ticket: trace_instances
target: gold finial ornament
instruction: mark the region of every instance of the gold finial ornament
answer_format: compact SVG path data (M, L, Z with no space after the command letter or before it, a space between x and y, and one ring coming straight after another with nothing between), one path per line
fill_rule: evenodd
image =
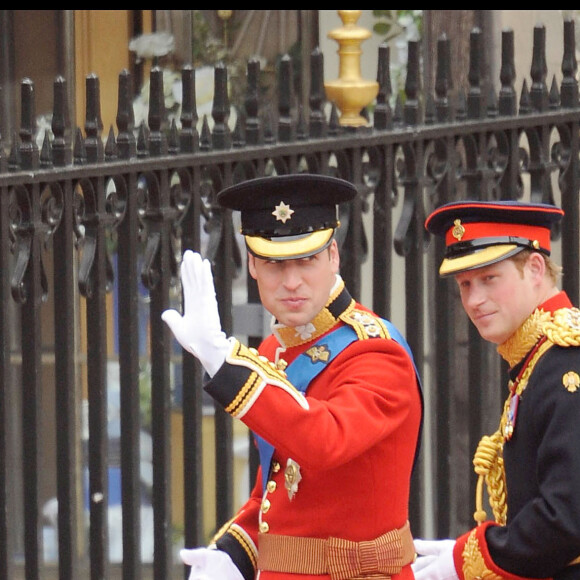
M223 24L223 37L224 35L223 42L225 47L227 48L229 43L228 34L228 22L231 18L234 10L217 10L217 14L219 18Z
M362 79L360 69L361 43L373 34L368 30L356 24L362 12L361 10L337 10L344 25L329 32L328 37L339 42L339 79L324 83L328 100L335 103L341 112L340 124L344 126L367 126L367 120L360 114L361 110L373 101L377 96L379 87L378 82Z

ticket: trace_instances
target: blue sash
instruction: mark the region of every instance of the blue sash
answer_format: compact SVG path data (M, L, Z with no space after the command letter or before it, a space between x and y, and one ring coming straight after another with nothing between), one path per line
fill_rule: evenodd
M288 379L300 392L305 393L309 384L332 360L338 354L351 343L357 340L357 335L354 329L348 325L343 325L321 338L312 348L324 346L329 355L325 360L314 360L304 352L299 355L285 370ZM254 432L258 447L262 472L262 482L264 491L269 476L270 464L274 449L272 445ZM387 320L383 320L392 339L404 347L414 364L412 353L408 344L395 326Z

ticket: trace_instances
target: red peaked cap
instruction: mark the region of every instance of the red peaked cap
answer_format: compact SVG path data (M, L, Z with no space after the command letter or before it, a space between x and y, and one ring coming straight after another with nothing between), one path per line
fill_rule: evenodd
M564 214L563 210L551 204L536 204L514 201L498 201L490 202L465 200L446 204L434 210L425 220L425 227L430 233L444 237L446 245L445 256L440 267L439 274L443 277L492 264L514 255L527 248L550 256L552 226L561 220Z

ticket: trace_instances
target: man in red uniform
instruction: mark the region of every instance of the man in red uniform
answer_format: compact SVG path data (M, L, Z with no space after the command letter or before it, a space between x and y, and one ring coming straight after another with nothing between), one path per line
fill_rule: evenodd
M440 268L440 276L455 276L464 310L483 338L497 345L498 352L510 365L507 398L497 432L482 439L474 458L474 465L480 478L476 500L476 526L455 540L414 540L419 557L413 567L417 580L449 580L550 578L568 580L580 578L580 444L580 312L557 286L560 269L550 258L551 226L561 220L564 212L556 206L508 201L498 202L462 201L441 206L428 217L425 224L428 232L445 237L446 253ZM494 519L487 522L482 498L483 488L487 488Z
M235 580L344 580L365 578L411 580L414 551L408 519L410 481L422 424L422 393L410 351L397 329L351 298L339 274L339 253L334 233L338 225L338 204L354 199L356 188L345 180L319 175L301 174L253 179L225 189L217 197L223 207L241 211L241 228L247 245L249 274L256 280L262 304L272 315L272 332L255 351L223 333L218 315L210 263L189 250L184 254L181 269L185 312L167 311L162 315L181 345L201 361L210 378L203 388L229 413L246 424L255 435L261 458L256 483L247 502L211 541L210 546L182 551L182 560L191 566L190 579Z

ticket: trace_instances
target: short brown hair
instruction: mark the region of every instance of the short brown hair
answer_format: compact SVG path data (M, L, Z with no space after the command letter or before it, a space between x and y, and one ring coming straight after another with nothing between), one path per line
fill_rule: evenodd
M548 256L540 252L536 252L543 258L546 265L547 273L551 280L556 284L562 273L562 267L557 264ZM520 272L523 272L523 267L528 258L531 254L532 250L525 249L508 259L513 260Z

